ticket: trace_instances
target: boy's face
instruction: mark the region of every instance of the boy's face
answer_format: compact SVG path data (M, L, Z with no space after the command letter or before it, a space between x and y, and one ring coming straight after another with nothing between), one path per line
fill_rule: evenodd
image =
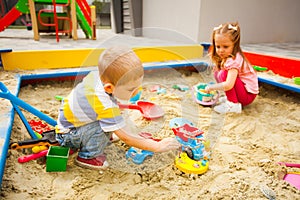
M143 79L143 77L140 78L136 80L134 80L122 85L118 85L118 84L115 86L112 94L118 99L123 100L130 100L131 97L135 96L138 92L138 90L142 83Z

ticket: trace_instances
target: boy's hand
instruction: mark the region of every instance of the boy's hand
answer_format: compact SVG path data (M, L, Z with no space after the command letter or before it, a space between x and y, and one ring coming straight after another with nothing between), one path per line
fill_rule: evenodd
M172 138L168 137L170 138L165 138L158 142L158 148L156 152L165 152L167 151L179 149L181 146L181 144L174 138Z

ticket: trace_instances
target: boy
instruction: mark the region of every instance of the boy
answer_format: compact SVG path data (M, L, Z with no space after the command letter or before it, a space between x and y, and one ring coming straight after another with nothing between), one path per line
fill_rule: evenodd
M132 50L124 47L113 47L107 49L101 54L98 65L98 71L89 73L71 92L63 101L59 113L57 124L57 133L56 138L59 142L61 146L67 146L73 149L79 149L78 155L74 163L82 167L99 170L109 167L104 154L104 149L109 143L113 133L130 146L155 152L163 152L179 148L180 145L175 138L165 138L158 142L151 139L146 139L134 134L130 134L129 129L125 127L125 122L121 115L116 99L124 100L128 100L138 92L138 89L142 83L144 72L142 64L140 60Z

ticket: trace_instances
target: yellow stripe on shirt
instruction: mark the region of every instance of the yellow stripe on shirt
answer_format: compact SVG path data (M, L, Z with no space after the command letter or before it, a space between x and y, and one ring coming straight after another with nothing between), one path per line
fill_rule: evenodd
M97 119L98 120L105 118L113 118L117 116L120 116L121 115L120 110L119 108L108 108L110 109L105 109L100 112L102 113L96 113L98 114Z
M86 123L80 122L80 121L73 113L70 107L70 105L68 99L66 99L68 98L64 99L64 104L63 108L64 112L64 116L67 120L70 123L74 125L74 127L78 127L83 125Z
M95 83L99 80L94 80L99 77L97 75L95 78L95 74L89 74L89 76L85 79L84 86L84 92L85 96L89 103L91 107L97 115L97 120L99 120L105 118L113 118L121 115L118 107L109 108L105 108L105 107L96 94L95 89L96 88L90 86L95 86Z

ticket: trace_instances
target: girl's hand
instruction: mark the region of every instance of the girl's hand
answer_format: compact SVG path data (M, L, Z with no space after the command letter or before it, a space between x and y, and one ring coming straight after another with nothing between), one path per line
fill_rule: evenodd
M181 144L174 138L168 137L170 138L165 138L158 142L158 147L156 151L157 152L165 152L167 151L179 149L181 146Z
M209 85L207 85L204 90L205 90L206 93L210 93L211 89L210 89Z

